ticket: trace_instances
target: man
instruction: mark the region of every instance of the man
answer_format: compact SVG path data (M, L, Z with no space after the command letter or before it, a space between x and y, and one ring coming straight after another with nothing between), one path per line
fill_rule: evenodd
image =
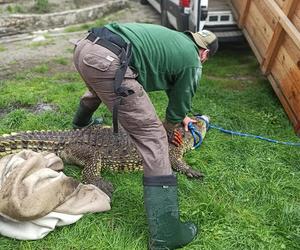
M183 33L171 30L158 25L133 23L127 24L121 24L113 23L101 28L92 28L87 38L79 41L74 53L74 61L76 67L86 84L89 90L82 98L73 122L74 127L84 127L94 123L92 115L102 101L113 112L114 124L114 129L117 133L117 125L116 118L128 133L143 158L144 175L143 179L144 189L144 198L150 234L149 249L174 249L185 245L192 241L198 231L193 223L180 223L177 195L177 181L172 172L168 155L168 140L176 145L181 143L181 136L175 128L182 123L187 131L188 122L196 122L187 116L191 108L192 99L201 75L202 64L217 51L218 43L216 36L207 30L197 33ZM164 126L157 117L155 110L146 92L146 91L165 90L169 99Z

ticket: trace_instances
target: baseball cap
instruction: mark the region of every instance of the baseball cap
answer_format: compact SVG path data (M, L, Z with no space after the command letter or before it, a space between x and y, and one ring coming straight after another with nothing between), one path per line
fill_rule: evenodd
M214 33L208 30L201 30L203 31L195 32L187 31L184 33L190 34L192 37L195 43L200 47L204 49L209 49L209 56L213 56L216 52L218 49L218 39Z

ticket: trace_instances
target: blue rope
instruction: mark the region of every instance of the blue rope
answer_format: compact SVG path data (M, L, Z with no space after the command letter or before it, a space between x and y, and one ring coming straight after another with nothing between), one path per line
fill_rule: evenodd
M224 133L232 135L236 135L244 137L250 137L262 140L273 143L286 145L293 146L300 146L300 143L290 142L288 142L280 141L268 138L256 135L244 133L238 132L233 131L225 129L216 125L210 124L209 123L209 128L213 128L218 130Z
M216 125L211 124L205 119L200 115L195 115L196 118L205 122L207 130L208 130L211 128L217 129L218 130L224 133L232 135L236 135L244 137L249 137L258 139L273 143L286 145L293 146L300 146L300 143L280 141L264 137L256 135L246 133L231 131L233 130L228 130Z
M188 125L188 128L193 137L194 141L194 145L193 145L192 149L196 149L201 146L202 142L203 142L203 138L201 134L193 124L191 121Z

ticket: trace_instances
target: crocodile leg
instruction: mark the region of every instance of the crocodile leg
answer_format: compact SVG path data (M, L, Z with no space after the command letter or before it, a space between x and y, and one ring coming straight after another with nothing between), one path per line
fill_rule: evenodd
M113 190L113 185L108 181L104 180L101 176L101 171L102 167L101 160L101 156L97 155L94 148L88 146L84 147L78 147L76 144L69 147L62 156L67 162L78 165L83 167L82 174L82 179L84 184L92 184L96 186L104 192L110 197L111 197Z
M111 198L112 194L114 190L112 183L103 179L100 175L101 166L99 161L96 163L95 163L91 161L86 163L82 172L83 179L83 183L90 184L92 184L96 186L104 192Z
M180 158L173 157L169 160L171 160L171 164L172 168L173 169L178 172L185 174L187 177L191 178L195 178L202 179L204 176L205 175L197 170L195 170L192 168L187 164Z

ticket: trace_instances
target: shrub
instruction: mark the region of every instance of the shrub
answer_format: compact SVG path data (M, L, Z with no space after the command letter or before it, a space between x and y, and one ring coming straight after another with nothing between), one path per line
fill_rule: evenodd
M50 6L48 0L35 0L35 2L34 9L39 13L46 13L50 11Z
M12 14L17 13L24 13L24 11L22 7L23 6L21 6L17 4L15 5L8 5L6 9L8 12Z

